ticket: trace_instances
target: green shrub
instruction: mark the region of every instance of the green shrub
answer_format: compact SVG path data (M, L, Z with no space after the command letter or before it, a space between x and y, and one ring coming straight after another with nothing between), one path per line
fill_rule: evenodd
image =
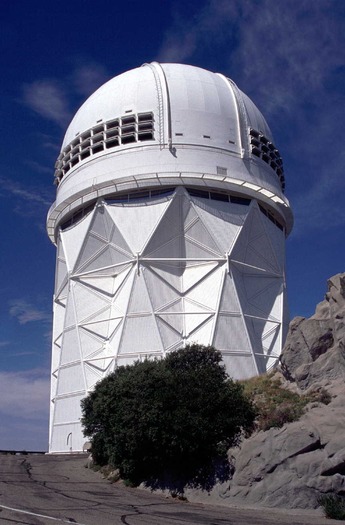
M334 494L327 494L319 497L318 502L323 508L326 517L332 519L345 520L345 498L341 497Z
M255 417L255 411L250 401L243 395L243 386L229 379L221 362L221 354L212 347L205 347L195 344L168 354L164 360L137 362L131 366L121 367L97 384L94 390L82 402L84 434L91 438L93 457L102 464L109 463L120 470L121 477L133 484L167 475L176 479L186 478L195 475L201 467L211 463L214 459L225 453L228 447L236 443L242 431L250 431Z
M330 394L324 389L319 389L304 395L300 395L283 388L279 378L274 378L274 372L255 377L242 382L245 394L251 399L257 410L257 426L259 430L267 430L273 427L281 428L285 423L293 422L297 420L303 415L306 405L311 402L320 402L326 404L330 402L331 398Z

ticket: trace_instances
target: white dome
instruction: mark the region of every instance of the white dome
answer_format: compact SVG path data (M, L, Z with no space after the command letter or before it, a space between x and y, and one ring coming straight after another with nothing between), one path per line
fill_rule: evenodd
M101 197L116 193L160 186L200 186L254 196L262 201L270 199L270 205L279 212L288 233L292 226L292 215L284 192L285 182L281 157L273 142L272 134L262 114L248 97L238 89L234 82L222 75L189 65L151 63L119 75L103 85L82 105L68 127L56 165L57 198L48 215L48 233L53 240L61 220Z
M204 134L213 137L212 146L220 146L233 150L229 145L229 140L236 143L238 131L238 110L234 94L234 84L223 76L197 67L179 64L159 64L153 63L131 70L111 79L88 98L78 111L67 129L62 148L66 146L81 133L92 128L101 122L106 122L127 114L154 111L155 121L161 127L168 128L169 122L163 121L159 118L160 95L164 98L163 85L159 86L159 80L165 81L168 100L162 102L170 105L171 132L178 142L194 141L204 143ZM241 100L246 112L242 117L241 126L250 126L260 131L272 141L272 136L264 117L250 99L236 88L237 95Z

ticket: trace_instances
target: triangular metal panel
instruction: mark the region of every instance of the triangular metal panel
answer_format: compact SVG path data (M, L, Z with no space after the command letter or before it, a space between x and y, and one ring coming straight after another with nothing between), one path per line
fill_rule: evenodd
M216 325L214 336L213 345L219 350L229 350L239 352L251 353L251 346L250 341L248 338L244 320L242 316L219 314Z
M103 375L109 372L112 367L114 361L112 357L102 358L96 357L93 359L87 359L89 360L85 362L85 365L90 367L94 367L95 370L97 370Z
M105 242L108 242L110 236L109 225L106 220L105 213L105 209L102 205L96 208L90 227L90 232L91 232L97 235L97 237L101 237Z
M101 309L91 315L82 323L80 323L80 326L84 326L86 327L90 324L106 321L113 319L122 318L124 314L116 305L112 303Z
M180 296L180 292L171 286L168 281L165 281L147 268L146 267L144 275L151 302L153 305L155 312L167 305L171 303L175 300ZM162 272L162 266L155 265L154 270ZM169 275L167 271L167 280ZM173 283L175 279L171 279Z
M285 233L280 229L270 220L265 216L263 216L262 219L263 224L266 231L272 247L274 251L276 259L280 268L281 273L283 273L285 265Z
M134 276L135 278L135 272L133 267L132 269L126 277L122 284L117 291L113 300L113 303L117 311L122 313L124 315L127 310L133 284Z
M128 313L152 313L152 306L149 297L145 282L144 275L135 275L133 284L131 294L130 300L128 308Z
M113 221L118 227L131 250L133 254L142 252L143 247L151 236L160 218L166 209L169 203L168 201L160 202L152 202L148 201L143 205L134 206L124 205L112 205L108 204L106 208Z
M164 287L164 284L161 284L162 280L170 286L174 288L176 292L180 293L182 290L182 280L181 278L184 272L185 264L181 262L175 261L160 262L152 261L149 265L150 270L146 272L147 276L150 272L152 274L149 278L151 283L154 278L155 282L155 286ZM158 274L158 278L154 274Z
M243 279L249 309L246 313L254 315L258 312L264 317L270 318L275 320L280 321L281 317L281 300L282 284L280 279L271 279L262 277L245 275Z
M223 202L214 201L210 200L205 202L195 202L197 211L203 221L207 226L208 230L219 247L222 254L229 252L242 226L249 211L249 207Z
M165 322L165 324L170 326L175 332L179 333L182 338L183 332L184 320L184 316L183 314L177 315L179 314L167 313L161 313L156 315L157 318L160 319Z
M160 245L156 250L146 256L154 259L155 258L164 258L168 259L173 258L186 258L186 252L184 240L182 236L179 236L165 243Z
M173 329L171 323L168 324L169 316L165 316L161 315L157 317L157 322L162 341L163 341L164 349L166 350L176 346L178 343L182 343L182 316L170 316L171 317L179 318L181 326L181 331ZM173 323L175 320L173 318Z
M159 313L155 314L162 319L168 324L177 332L182 336L183 332L184 320L184 310L183 299L179 298L159 309Z
M101 274L104 267L119 265L118 264L131 262L133 259L132 257L111 245L105 245L101 250L94 254L92 258L88 260L78 268L76 273L89 272L95 270L99 270Z
M216 310L223 281L224 275L224 268L219 266L217 263L207 263L207 266L212 269L202 277L197 285L186 290L186 297L203 305L212 310Z
M65 287L67 282L68 276L68 272L66 262L62 259L57 259L56 270L55 290L55 294L58 295L61 293L61 289Z
M56 301L65 305L68 293L68 284L69 286L68 276L66 276L66 278L62 284L62 285L58 293L55 293L55 301Z
M248 268L243 271L238 265L232 264L232 273L242 310L245 314L255 316L271 319L274 321L280 321L281 313L281 301L280 297L281 291L281 283L280 279L274 278L266 278L262 272L256 272L248 273Z
M207 247L202 245L195 240L186 236L182 241L182 252L184 257L189 258L201 258L199 259L208 258L216 258L221 255L212 251Z
M186 343L196 343L208 346L207 345L211 344L215 317L211 315L211 318L205 323L192 333L192 335L186 338Z
M69 394L74 392L85 391L84 374L83 376L82 366L81 363L61 368L60 369L58 374L57 387L57 395Z
M233 276L233 272L230 274L226 274L223 285L223 288L220 301L219 310L220 313L241 313L241 308L240 303L238 297L238 293Z
M87 275L77 278L78 281L91 288L108 296L114 296L117 291L120 287L130 271L133 265L129 264L119 268L117 267L112 269L112 273L108 275L99 275L97 271L97 273Z
M200 220L200 219L192 204L188 204L190 205L186 208L186 211L184 219L184 226L185 232L189 227L196 222Z
M111 335L109 341L109 350L115 358L118 354L119 346L121 342L122 333L124 325L124 320L122 320L122 321L117 327Z
M70 290L70 292L68 295L66 307L66 311L64 325L64 329L74 326L76 323L75 312L75 308L74 304L73 295Z
M213 314L197 313L199 314L190 314L186 313L185 316L185 335L187 338L191 338L192 334L194 337L194 333L209 320L213 317Z
M61 351L60 365L66 364L72 362L79 360L79 362L81 357L80 353L78 333L76 328L72 328L64 331L62 342Z
M79 334L82 354L84 359L97 353L102 349L103 345L103 340L101 337L91 333L84 329L85 328L79 327Z
M212 237L207 229L200 218L198 221L194 221L192 225L185 227L185 237L195 241L199 244L207 248L210 253L213 253L219 256L223 255L223 252L219 248Z
M262 223L262 215L257 207L252 206L251 210L233 247L231 253L231 260L239 261L253 267L279 274L280 270L275 254L265 229Z
M97 382L101 379L103 375L102 371L87 363L84 365L84 369L86 380L88 390L89 389L93 388Z
M170 257L185 257L181 254L181 248L178 242L181 237L183 237L184 227L182 212L182 199L187 198L178 194L175 194L150 239L143 252L143 256L163 257L167 257L169 252L164 251L164 255L160 255L162 248L168 244L170 247Z
M64 307L57 303L54 303L54 312L53 333L53 341L55 341L55 343L61 334L62 334L64 326L65 312L66 311Z
M153 352L162 351L163 347L162 343L155 320L153 316L143 316L141 317L128 317L126 318L119 350L119 355L121 354L132 353L140 349L140 352Z
M80 322L87 319L91 316L110 305L110 300L105 296L100 294L86 286L76 281L73 288L73 292L76 309L78 320Z
M90 276L80 277L76 278L76 281L93 290L106 296L111 297L113 293L115 281L115 276L99 276L96 274Z
M121 318L111 319L107 319L102 321L94 322L90 322L83 324L83 328L89 332L96 335L104 340L108 339L114 331L115 331L122 320L122 316ZM110 309L107 311L110 312Z
M184 313L185 335L188 337L199 327L207 321L213 314L207 309L205 307L185 298L183 299L184 307Z
M212 272L217 275L216 269L220 267L218 262L208 262L206 263L201 263L186 267L182 275L182 287L183 293L189 293L189 290L197 284L199 283L198 288L208 295L207 291L204 286L205 281L211 282L209 275ZM217 281L219 277L217 278L213 278L213 281ZM206 304L207 304L207 301L198 301Z
M76 263L73 273L78 273L84 268L88 268L88 264L95 259L96 254L103 252L107 246L107 242L97 237L92 234L88 234L85 239ZM111 264L111 258L109 264L104 264L104 266Z
M272 355L277 357L281 354L280 341L280 324L271 323L267 322L264 328L264 332L262 338L263 348L265 355Z
M67 265L70 272L74 267L91 222L94 213L90 213L79 222L68 229L61 231L60 235L66 256Z
M257 375L258 375L258 371L254 357L250 354L246 355L231 355L223 354L223 362L230 377L236 380L248 379Z
M133 257L133 253L123 236L119 229L117 225L113 224L111 229L111 233L109 238L109 242L121 252L123 252L129 259Z

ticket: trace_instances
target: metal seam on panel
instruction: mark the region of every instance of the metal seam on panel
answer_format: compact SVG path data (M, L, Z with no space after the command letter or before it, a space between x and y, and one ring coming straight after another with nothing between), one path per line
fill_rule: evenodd
M165 139L165 132L164 109L164 101L161 82L157 71L155 66L159 63L154 62L152 63L146 63L141 67L149 67L153 74L157 92L158 104L159 117L160 133L160 146L163 147L165 142L164 137Z
M169 87L164 69L161 64L157 62L153 62L152 65L160 69L163 79L164 79L164 83L166 95L167 118L168 130L168 144L169 148L172 152L173 148L172 139L172 128L171 109Z
M239 110L238 102L234 92L234 87L223 74L217 73L217 77L218 75L223 81L226 85L227 89L230 91L234 104L236 110L237 122L237 132L239 143L239 147L241 152L242 152L244 148L243 147L241 131L241 124ZM241 154L243 157L242 153Z

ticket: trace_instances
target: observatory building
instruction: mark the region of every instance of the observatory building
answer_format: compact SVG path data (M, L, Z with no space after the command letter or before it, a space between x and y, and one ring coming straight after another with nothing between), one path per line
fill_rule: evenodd
M249 98L226 76L187 65L151 63L117 76L98 89L81 107L68 127L56 166L57 199L49 211L47 223L48 234L57 248L51 383L50 452L82 451L85 440L82 434L80 402L99 380L119 366L148 358L158 358L190 342L211 344L221 351L229 374L235 379L252 377L272 367L280 355L288 323L285 278L285 240L292 227L292 212L283 191L285 185L282 161L264 117Z

